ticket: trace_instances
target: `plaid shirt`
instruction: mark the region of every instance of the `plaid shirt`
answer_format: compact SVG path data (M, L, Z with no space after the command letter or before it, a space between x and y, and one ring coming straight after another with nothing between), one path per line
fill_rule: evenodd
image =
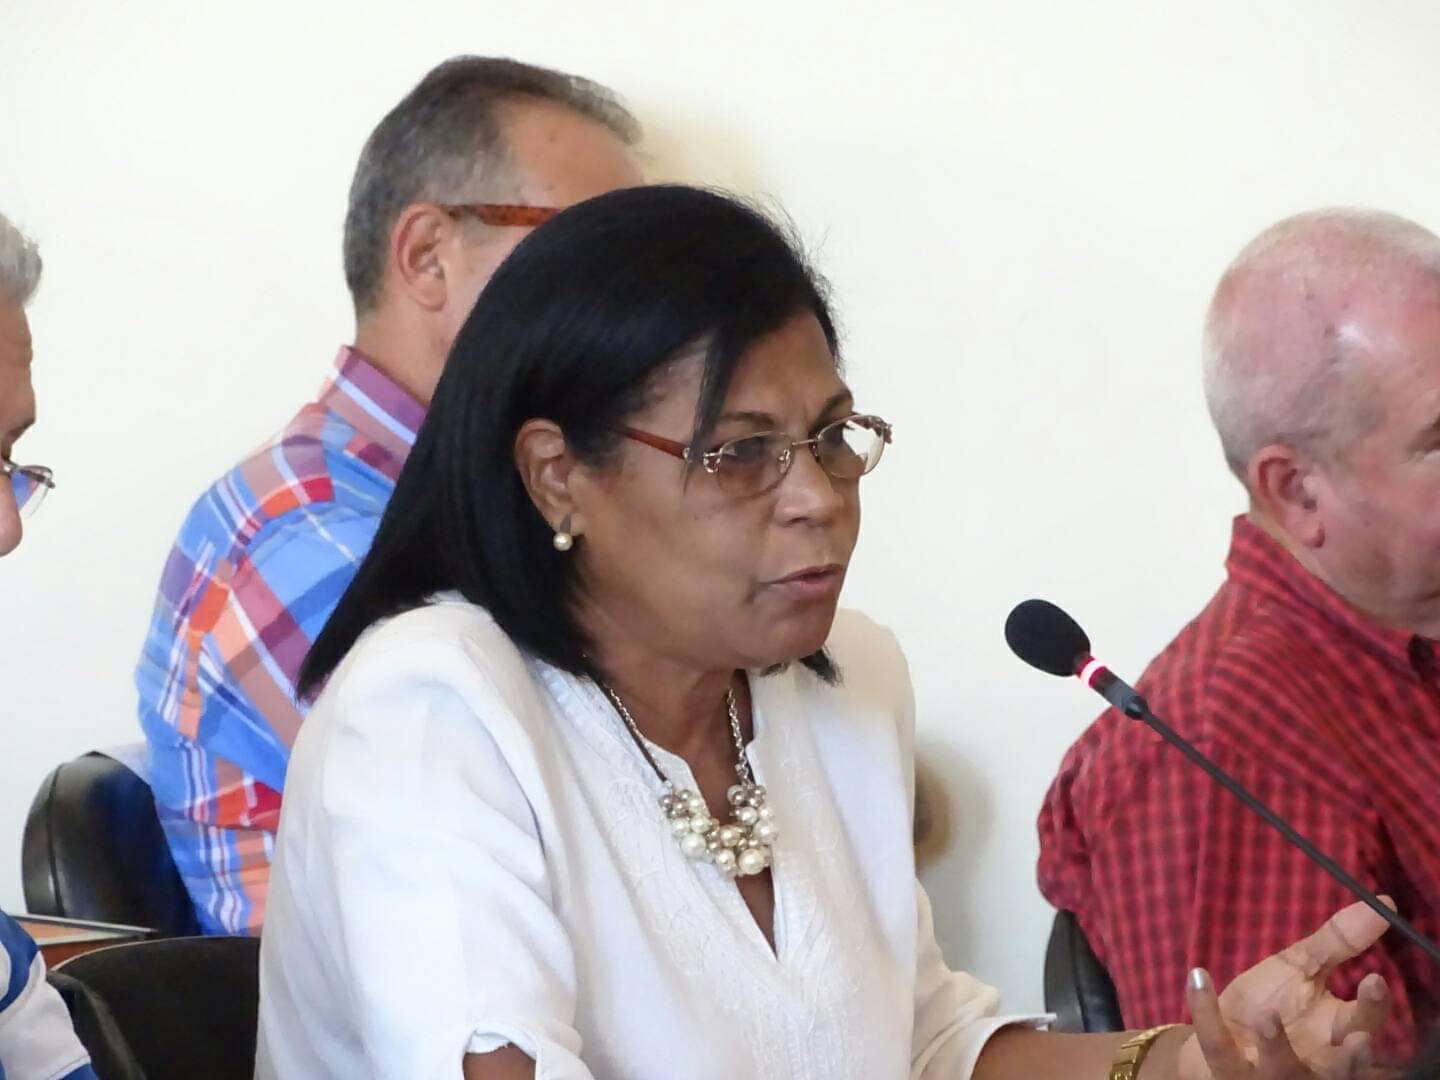
M1410 633L1381 628L1304 570L1277 542L1243 517L1235 521L1227 580L1204 610L1150 666L1138 685L1155 711L1372 890L1390 895L1424 935L1440 940L1440 673L1435 644ZM1352 901L1351 895L1150 730L1110 709L1067 753L1040 816L1039 887L1055 907L1073 912L1114 980L1128 1027L1186 1019L1183 989L1188 968L1206 966L1221 984L1320 925L1332 912ZM1335 971L1329 987L1347 997L1371 970L1383 973L1395 994L1393 1016L1379 1044L1385 1051L1409 1055L1417 1024L1430 1023L1440 1002L1440 968L1393 932L1377 947Z
M370 544L423 415L423 407L357 352L346 348L316 401L304 406L281 433L229 472L198 500L183 525L163 572L147 641L136 673L140 718L150 749L150 779L173 854L206 932L257 932L263 921L269 867L289 754L306 709L295 700L294 685L307 650L350 582Z

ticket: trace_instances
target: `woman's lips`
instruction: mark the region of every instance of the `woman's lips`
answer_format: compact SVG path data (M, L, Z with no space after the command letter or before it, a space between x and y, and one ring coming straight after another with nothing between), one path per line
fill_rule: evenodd
M838 564L829 564L821 566L813 566L792 573L768 583L772 587L779 590L785 595L799 601L812 602L832 600L837 597L844 580L844 567Z

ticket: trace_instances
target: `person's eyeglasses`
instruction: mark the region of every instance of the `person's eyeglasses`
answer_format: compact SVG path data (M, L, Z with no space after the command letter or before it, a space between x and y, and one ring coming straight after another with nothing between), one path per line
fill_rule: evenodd
M55 487L51 469L39 466L20 466L0 459L0 477L6 478L11 487L16 506L22 517L29 517L39 509L49 491Z
M728 440L707 451L694 454L685 444L629 427L622 427L619 432L628 438L689 462L697 460L702 469L714 476L720 488L728 494L741 497L759 494L777 486L793 465L796 448L806 447L829 477L854 481L872 471L880 460L886 445L892 441L893 426L874 415L852 415L825 425L809 439L793 440L788 433L775 431L761 432Z
M541 225L559 213L559 208L496 203L444 204L442 209L452 217L474 217L484 224L499 227L509 226L532 227Z

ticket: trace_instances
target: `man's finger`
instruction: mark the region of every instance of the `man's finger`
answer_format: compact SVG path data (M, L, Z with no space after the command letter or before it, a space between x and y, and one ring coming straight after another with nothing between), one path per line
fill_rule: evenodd
M1198 967L1192 971L1187 981L1186 996L1195 1035L1203 1055L1215 1080L1229 1080L1246 1076L1249 1072L1248 1062L1224 1022L1218 999L1208 972Z
M1375 1033L1382 1027L1388 1018L1391 1005L1391 997L1384 978L1375 972L1364 978L1357 989L1355 1000L1341 1003L1337 1009L1332 1026L1331 1041L1333 1045L1341 1045L1350 1034L1357 1032Z
M1333 967L1360 954L1370 947L1388 929L1388 923L1362 901L1337 911L1319 930L1284 950L1280 955L1309 978L1323 978Z

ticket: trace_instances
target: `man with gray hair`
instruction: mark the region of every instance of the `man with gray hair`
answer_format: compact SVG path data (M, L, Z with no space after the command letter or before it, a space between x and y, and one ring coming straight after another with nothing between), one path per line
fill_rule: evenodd
M357 314L355 346L342 348L329 381L281 432L203 493L184 523L161 578L151 626L137 672L140 718L150 749L150 779L175 860L206 932L257 932L262 924L270 858L289 752L306 710L293 691L301 660L351 580L371 542L453 341L482 287L528 230L566 206L612 189L643 182L633 149L639 134L636 122L609 90L583 78L504 59L460 56L432 70L376 127L363 148L350 191L344 234L344 270Z
M37 246L0 214L0 556L7 554L21 542L22 517L33 513L51 485L50 473L41 467L16 465L9 458L18 439L35 421L35 397L31 379L32 344L25 308L38 286L42 265Z
M20 516L32 513L51 485L48 469L16 465L11 458L18 440L35 420L35 398L30 374L33 350L25 308L38 286L42 265L37 246L0 214L0 556L11 553L21 540ZM96 1080L88 1055L74 1033L64 1001L46 981L45 964L33 939L9 916L0 911L0 1078L54 1077L58 1080Z
M1391 897L1423 934L1440 939L1440 544L1440 239L1415 223L1385 213L1329 209L1284 220L1248 245L1222 277L1208 315L1205 350L1205 392L1228 464L1248 493L1249 511L1235 520L1225 582L1203 612L1151 663L1139 685L1160 714L1368 887ZM1220 985L1326 917L1350 897L1276 833L1146 729L1110 710L1068 752L1040 817L1040 888L1059 909L1072 911L1114 980L1126 1024L1140 1027L1184 1018L1178 987L1191 967L1206 966ZM1440 1011L1440 969L1394 934L1331 975L1330 988L1341 996L1379 992L1371 973L1383 974L1395 996L1383 1047L1407 1053L1417 1029Z

